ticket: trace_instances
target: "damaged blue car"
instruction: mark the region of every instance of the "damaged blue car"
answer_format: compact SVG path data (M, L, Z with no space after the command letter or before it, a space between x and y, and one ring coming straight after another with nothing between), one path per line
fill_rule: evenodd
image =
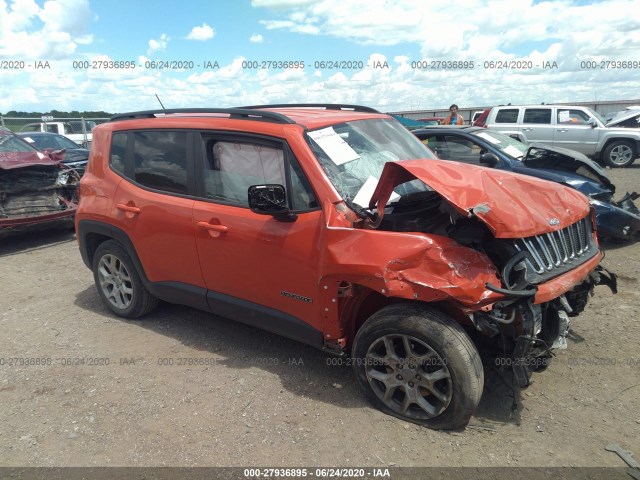
M509 136L479 127L434 126L416 130L412 132L441 158L510 171L564 184L579 191L588 197L595 210L599 237L608 240L637 240L640 236L640 212L634 203L639 195L635 192L626 194L618 201L614 201L615 187L609 179L604 169L581 153L567 149L534 143L527 145Z

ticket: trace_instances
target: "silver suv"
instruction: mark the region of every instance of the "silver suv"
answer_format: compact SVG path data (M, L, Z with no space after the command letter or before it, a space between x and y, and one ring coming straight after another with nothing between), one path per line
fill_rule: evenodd
M632 164L640 151L640 128L627 128L605 127L604 119L588 107L560 105L530 105L518 106L506 105L492 108L485 119L480 119L475 124L499 131L518 139L524 143L539 142L578 151L611 167L626 167Z

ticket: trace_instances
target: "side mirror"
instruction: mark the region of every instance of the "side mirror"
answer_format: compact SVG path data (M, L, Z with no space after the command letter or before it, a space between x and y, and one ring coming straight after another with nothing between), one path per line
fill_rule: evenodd
M495 167L499 162L499 160L497 156L493 153L488 152L483 154L480 157L480 164L483 165L490 167Z
M590 117L587 122L591 127L591 128L595 128L597 127L597 123L595 119L592 117Z
M286 192L284 186L276 184L268 184L266 185L254 185L249 187L248 192L248 203L251 211L258 214L271 215L278 221L292 222L297 219L297 215L290 212L287 206Z

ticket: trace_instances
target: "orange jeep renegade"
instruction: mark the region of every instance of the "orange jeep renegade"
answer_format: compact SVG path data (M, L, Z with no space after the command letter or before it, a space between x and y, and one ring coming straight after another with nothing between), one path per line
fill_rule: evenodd
M484 379L482 362L472 337L486 338L496 354L508 362L520 387L530 384L532 371L546 364L553 348L564 348L571 318L583 310L594 285L606 283L615 291L615 276L601 268L593 214L586 198L576 190L530 177L436 159L430 151L397 121L370 108L350 105L317 105L303 104L214 109L187 109L136 112L118 115L94 129L89 163L80 185L80 202L76 217L77 236L84 263L93 270L98 293L116 315L135 319L153 310L159 299L191 306L256 326L348 358L357 380L371 402L386 413L432 428L464 427L480 400Z

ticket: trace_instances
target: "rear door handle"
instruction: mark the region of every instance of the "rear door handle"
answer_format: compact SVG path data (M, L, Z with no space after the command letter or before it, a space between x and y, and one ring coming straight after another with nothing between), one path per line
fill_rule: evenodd
M116 208L122 211L134 214L139 214L141 210L140 209L139 207L123 204L120 203L116 205Z

